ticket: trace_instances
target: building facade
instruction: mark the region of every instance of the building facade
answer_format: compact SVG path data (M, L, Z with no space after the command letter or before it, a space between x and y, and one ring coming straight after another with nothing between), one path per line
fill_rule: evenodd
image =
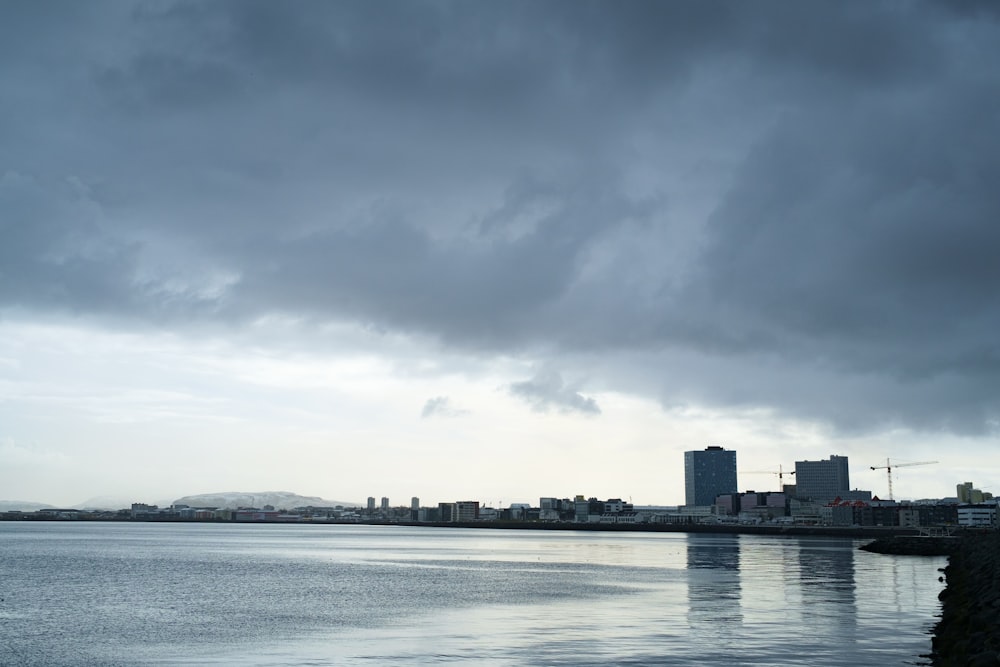
M462 522L475 521L479 519L480 510L478 501L459 501L455 503L455 515L452 521Z
M796 488L796 496L801 499L823 504L829 503L839 496L844 497L850 493L850 485L848 463L848 457L844 456L831 455L828 460L812 461L799 461L795 462Z
M688 451L684 453L685 475L685 504L689 506L704 506L713 505L717 496L724 494L733 494L737 492L737 475L736 452L719 446L710 446L702 451Z
M960 526L972 528L997 528L998 509L996 504L979 504L961 505L957 507L957 519Z

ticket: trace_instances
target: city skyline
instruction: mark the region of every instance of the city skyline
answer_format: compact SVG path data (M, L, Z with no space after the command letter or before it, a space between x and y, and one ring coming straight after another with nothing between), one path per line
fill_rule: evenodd
M1000 217L1000 13L992 3L544 2L275 3L255 1L127 3L100 1L0 4L0 146L0 497L70 505L100 494L150 500L230 489L285 489L320 497L470 498L519 502L558 491L673 505L684 499L683 453L717 443L738 452L742 471L770 471L837 453L851 458L851 484L887 496L884 460L941 462L899 469L892 486L897 498L947 497L963 479L1000 492L1000 365L997 360ZM740 487L777 488L775 476L761 472Z
M849 456L831 455L826 459L817 461L805 460L795 462L793 471L778 470L741 472L737 469L736 452L717 445L710 445L704 449L684 452L684 502L652 502L635 504L651 506L674 506L714 504L706 499L726 494L759 493L781 493L789 487L796 488L796 496L823 504L835 499L892 500L888 494L860 488L850 483ZM365 509L369 513L409 507L412 511L421 506L419 496L411 496L409 502L399 501L394 503L389 496L368 496L366 501L302 496L294 492L258 491L211 492L197 495L208 496L202 504L217 505L222 496L240 497L238 504L252 507L258 504L289 505L284 501L268 500L257 503L260 497L290 495L299 497L299 504L323 504L353 506ZM564 493L553 496L536 493L533 497L516 500L490 499L470 494L481 506L499 508L530 503L539 497L543 506L546 499L580 497L593 499L598 496L590 493ZM98 507L110 509L132 504L136 498L101 496L80 503L65 503L66 507ZM950 495L895 498L902 502L956 497L963 502L969 501L962 495L975 493L982 497L983 489L973 488L973 482L955 483L955 493ZM739 481L740 476L758 480L760 474L773 475L778 485L757 486ZM162 498L154 500L147 497L139 499L141 503L170 506L176 501ZM429 504L452 503L457 499L434 496ZM905 468L910 465L924 465L938 462L922 462L918 464L897 461L892 465ZM632 494L624 492L617 495L632 503ZM0 502L16 509L9 499L0 498ZM181 496L177 502L192 503L188 496ZM869 470L885 470L886 466L877 466ZM888 488L888 470L884 482ZM798 476L804 480L801 485L797 483ZM52 507L57 505L41 502Z

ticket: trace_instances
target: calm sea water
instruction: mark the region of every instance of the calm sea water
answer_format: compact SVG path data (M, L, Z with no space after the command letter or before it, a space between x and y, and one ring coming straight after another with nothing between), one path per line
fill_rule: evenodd
M62 523L0 522L0 665L404 665L444 663L484 665L914 665L929 651L944 559L876 555L856 550L858 540L709 535L483 530L361 526Z

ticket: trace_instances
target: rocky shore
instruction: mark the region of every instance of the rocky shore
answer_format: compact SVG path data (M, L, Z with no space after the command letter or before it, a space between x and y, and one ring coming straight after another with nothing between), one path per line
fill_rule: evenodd
M958 547L950 553L949 563L944 570L947 586L941 593L942 611L941 618L935 629L932 643L931 664L940 667L987 667L1000 666L1000 532L963 536Z
M958 549L961 542L959 537L896 536L895 536L880 538L859 548L866 551L883 554L927 556L945 556L950 555Z

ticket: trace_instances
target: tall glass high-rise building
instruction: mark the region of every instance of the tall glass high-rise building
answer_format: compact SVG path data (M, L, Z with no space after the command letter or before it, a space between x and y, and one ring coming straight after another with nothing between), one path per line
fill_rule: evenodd
M702 451L688 451L684 453L685 471L685 504L697 506L713 505L717 495L737 493L737 475L736 452L719 446L710 446Z

